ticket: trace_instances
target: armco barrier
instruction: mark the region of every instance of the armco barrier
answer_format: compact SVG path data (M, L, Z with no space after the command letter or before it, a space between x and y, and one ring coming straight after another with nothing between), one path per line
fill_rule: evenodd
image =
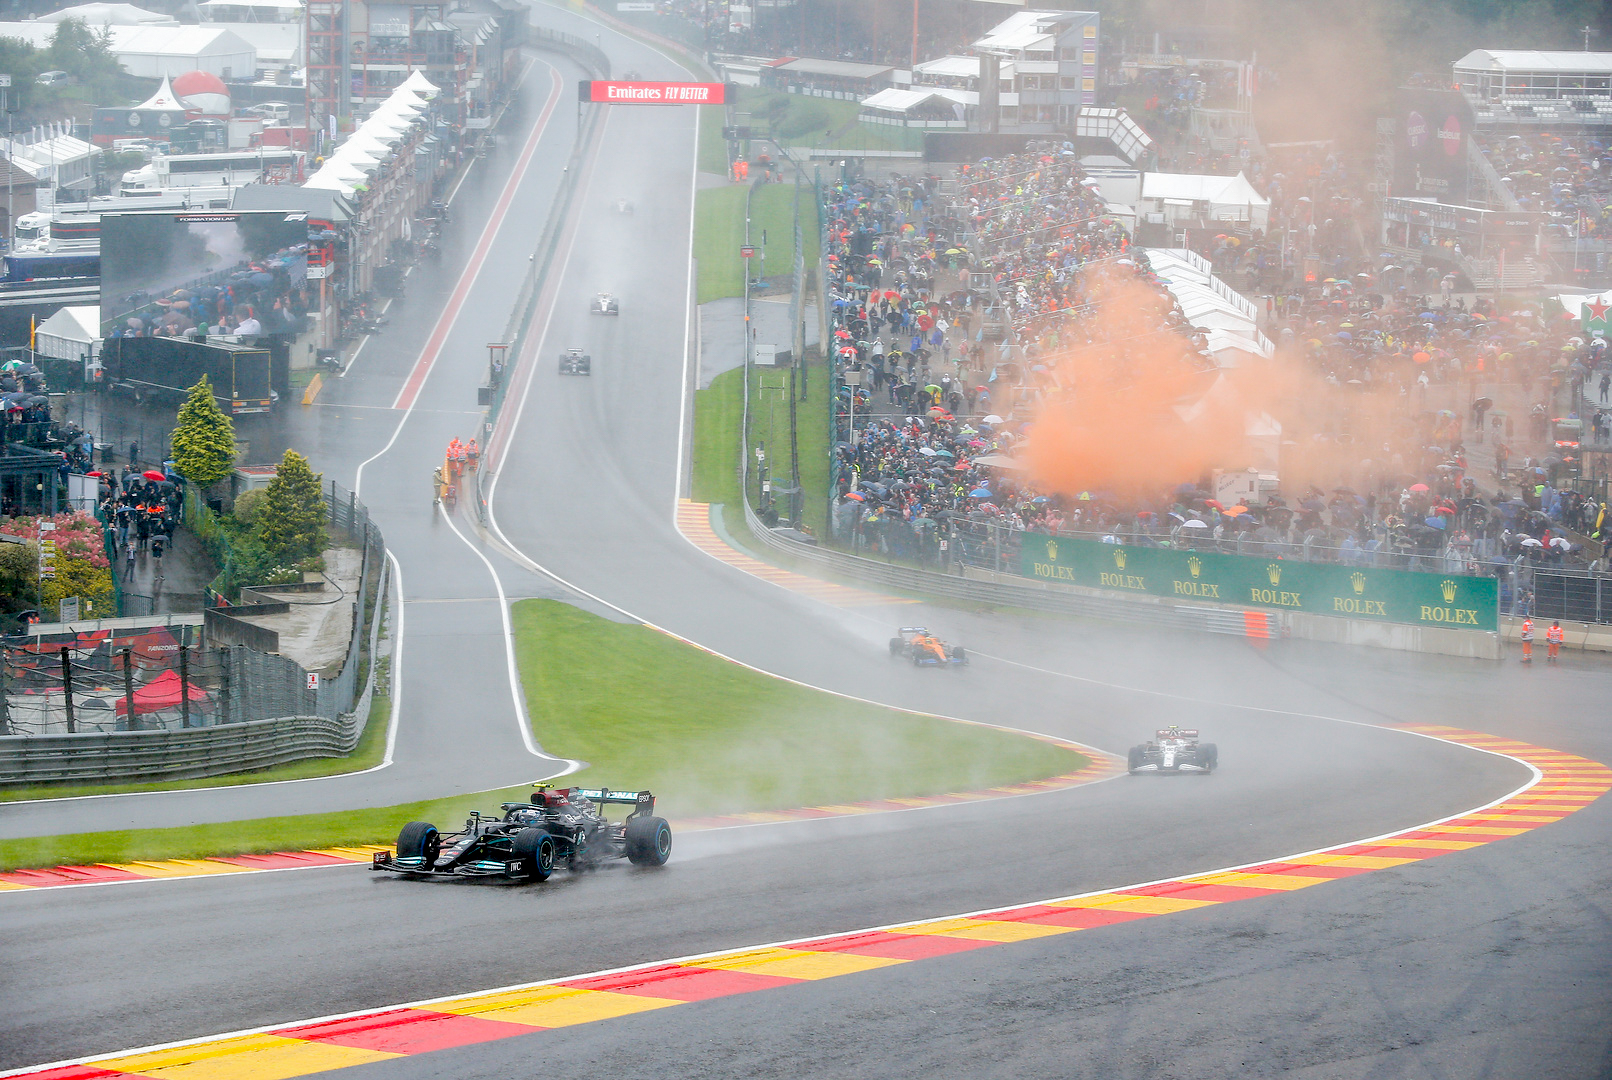
M190 728L0 736L0 786L186 779L259 769L308 758L344 756L356 748L368 720L376 676L382 617L390 589L390 566L382 550L372 554L376 589L366 634L362 598L357 607L352 641L342 675L296 694L302 701L288 709L307 708L310 714L245 720ZM260 678L262 665L279 665L292 674L304 674L293 661L238 648L222 650L244 695L230 695L229 714L250 711L249 697L264 705L272 688L288 683L287 672L274 679ZM367 641L370 659L363 687L356 687L360 647Z
M971 568L961 577L873 560L793 540L773 532L761 522L746 502L745 516L752 533L764 546L790 558L846 578L928 596L1184 630L1263 639L1289 637L1485 659L1499 659L1501 647L1500 634L1493 632L1376 622L1319 615L1181 603L1154 596L1121 597Z
M359 739L366 717L353 713L336 720L315 716L288 717L182 730L114 732L0 738L0 786L108 782L194 778L267 767L312 757L338 756L352 752Z

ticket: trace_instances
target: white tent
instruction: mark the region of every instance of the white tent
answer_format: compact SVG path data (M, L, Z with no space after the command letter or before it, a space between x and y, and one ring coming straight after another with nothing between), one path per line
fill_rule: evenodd
M81 19L92 29L113 25L125 26L144 25L178 25L179 20L169 15L143 9L131 4L122 3L93 2L68 7L38 16L33 21L40 22L59 23L71 18Z
M99 307L91 305L62 307L37 327L35 350L41 356L70 360L89 361L94 359L100 342Z
M171 87L169 76L164 76L159 88L153 96L136 108L140 110L151 111L161 110L166 111L186 112L185 108L178 100Z
M1263 231L1268 228L1270 200L1259 193L1241 172L1232 177L1199 174L1147 173L1143 175L1138 213L1162 213L1171 225L1200 218L1210 221L1247 222L1253 228Z
M423 96L428 100L435 98L440 91L438 87L427 79L420 71L416 70L409 75L399 86L399 90L407 90Z

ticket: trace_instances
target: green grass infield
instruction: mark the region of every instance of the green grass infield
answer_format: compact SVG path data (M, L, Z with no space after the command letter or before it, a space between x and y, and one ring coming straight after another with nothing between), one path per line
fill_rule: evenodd
M556 601L525 600L514 605L517 653L535 734L548 753L587 761L588 767L564 782L656 791L659 811L671 819L979 789L1072 772L1088 763L1084 756L1060 746L1011 732L852 701L752 671L640 625L617 624ZM120 831L0 840L0 870L67 864L117 863L392 842L403 822L425 819L455 829L472 809L495 811L500 801L525 799L531 788L524 786L450 798L338 813L278 817L164 829ZM937 678L968 678L968 673L935 672Z

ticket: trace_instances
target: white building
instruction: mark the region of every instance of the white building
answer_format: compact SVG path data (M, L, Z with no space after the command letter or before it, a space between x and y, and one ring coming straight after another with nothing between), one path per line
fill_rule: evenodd
M225 80L254 77L257 69L257 56L252 46L230 31L208 26L176 26L172 27L112 27L112 51L130 75L147 78L169 77L195 70L205 71Z
M206 71L227 80L253 77L257 68L256 52L250 44L227 30L213 26L177 25L111 25L106 28L110 37L109 49L130 75L154 79L174 76L193 70ZM48 48L57 29L54 22L30 21L26 22L0 22L0 37L20 39L38 48Z

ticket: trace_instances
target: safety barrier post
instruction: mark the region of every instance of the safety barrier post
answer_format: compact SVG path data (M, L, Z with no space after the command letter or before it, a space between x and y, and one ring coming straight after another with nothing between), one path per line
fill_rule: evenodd
M182 728L190 729L188 661L188 628L181 630L181 641L178 653L178 663L180 682L180 697Z
M132 664L132 647L126 647L122 650L124 661L124 694L127 717L126 721L128 729L135 731L142 730L142 724L135 710Z
M69 648L63 647L60 651L66 721L68 734L76 733L74 705L72 698L72 685L71 654Z

